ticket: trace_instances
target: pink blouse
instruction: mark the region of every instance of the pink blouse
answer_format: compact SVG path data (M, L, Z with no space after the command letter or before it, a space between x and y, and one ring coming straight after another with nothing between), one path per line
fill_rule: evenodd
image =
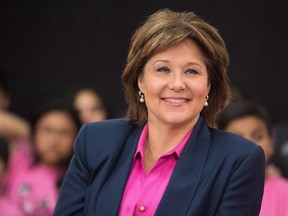
M145 141L147 136L148 130L148 124L146 124L143 129L139 139L138 146L135 153L132 168L124 193L119 213L119 216L135 215L136 216L150 215L154 215L167 186L177 161L180 156L183 149L193 130L186 134L182 141L173 149L161 156L148 174L146 174L144 164L144 153Z

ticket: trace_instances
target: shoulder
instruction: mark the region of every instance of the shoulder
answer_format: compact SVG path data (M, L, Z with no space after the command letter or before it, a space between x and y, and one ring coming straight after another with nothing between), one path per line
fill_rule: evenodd
M228 152L230 153L241 154L246 154L252 151L262 151L261 147L255 143L245 138L240 136L233 133L223 131L213 128L209 128L211 136L211 141L212 147L217 148L223 149Z
M258 145L251 141L233 133L227 132L212 128L209 128L211 136L210 155L213 155L212 158L220 163L225 162L226 165L231 166L230 168L234 169L241 166L245 164L248 166L252 165L261 166L264 170L265 162L265 158L263 149Z
M264 153L262 148L255 143L247 139L236 134L220 130L216 128L208 127L203 118L200 118L195 128L195 135L193 135L198 137L197 141L205 142L209 143L209 152L210 156L216 157L221 156L221 158L226 155L230 155L233 157L239 157L246 156L253 152L260 152L264 157Z
M128 120L123 118L118 118L120 119L110 119L102 121L91 123L85 124L90 128L99 128L112 130L125 129L135 126L136 125L132 123Z
M109 119L111 120L106 120L104 121L86 124L81 127L79 134L80 136L83 135L89 140L90 139L97 139L108 138L119 137L124 136L130 133L133 129L133 128L137 127L136 125L132 123L125 119Z
M99 122L86 124L82 126L76 140L74 152L81 152L85 155L90 158L90 157L94 158L96 151L98 156L101 155L101 157L107 155L116 155L123 149L129 137L136 137L141 134L142 126L136 125L132 123L125 119L110 119L112 120L107 120Z

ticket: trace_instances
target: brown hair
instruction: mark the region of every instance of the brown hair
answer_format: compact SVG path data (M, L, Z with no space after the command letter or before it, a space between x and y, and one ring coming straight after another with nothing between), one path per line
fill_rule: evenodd
M229 80L227 74L227 70L229 63L229 55L227 51L223 40L216 29L192 12L175 12L168 9L163 9L151 15L135 32L131 40L130 47L127 59L127 64L122 75L122 80L125 90L125 96L128 106L127 116L133 123L144 123L147 119L147 108L144 103L139 103L139 95L138 78L142 72L147 61L154 55L182 42L187 39L194 41L200 48L203 53L208 74L208 81L211 86L209 94L209 106L204 108L201 113L203 114L206 121L209 126L214 126L215 119L218 112L223 108L230 96Z

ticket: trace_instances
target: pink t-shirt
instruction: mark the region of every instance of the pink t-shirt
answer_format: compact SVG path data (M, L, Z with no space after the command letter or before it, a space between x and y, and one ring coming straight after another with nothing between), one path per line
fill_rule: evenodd
M265 181L263 198L262 199L262 204L259 216L288 216L288 181L285 179L281 177L268 177Z
M12 210L17 213L11 215L19 216L29 215L30 216L48 216L52 215L57 201L58 193L56 183L60 175L63 171L58 168L51 168L38 164L33 164L33 157L30 150L30 146L22 143L20 143L17 147L15 152L12 157L10 163L10 171L8 175L6 184L7 186L7 190L5 196L0 197L0 215L10 215Z
M192 130L188 133L186 135L180 143L173 149L161 156L148 174L146 174L144 164L144 153L145 141L147 136L148 128L147 123L144 127L139 139L138 146L135 153L134 158L132 169L125 189L119 213L119 216L135 215L136 216L150 215L154 215L167 186L177 161L180 156L183 149L192 132Z

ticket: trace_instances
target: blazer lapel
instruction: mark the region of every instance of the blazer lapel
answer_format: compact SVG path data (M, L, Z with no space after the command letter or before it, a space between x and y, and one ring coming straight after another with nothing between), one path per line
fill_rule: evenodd
M165 215L173 216L186 215L190 205L193 200L194 195L200 180L201 175L204 168L206 159L208 152L210 144L210 135L204 119L201 115L198 121L194 128L194 130L183 151L176 165L166 189L164 194L156 211L156 215L160 216Z
M124 145L122 153L121 151L117 160L108 180L105 184L101 190L97 199L97 205L95 211L95 215L118 215L118 213L122 199L123 193L129 176L134 154L136 150L138 142L143 126L139 127L130 134Z

